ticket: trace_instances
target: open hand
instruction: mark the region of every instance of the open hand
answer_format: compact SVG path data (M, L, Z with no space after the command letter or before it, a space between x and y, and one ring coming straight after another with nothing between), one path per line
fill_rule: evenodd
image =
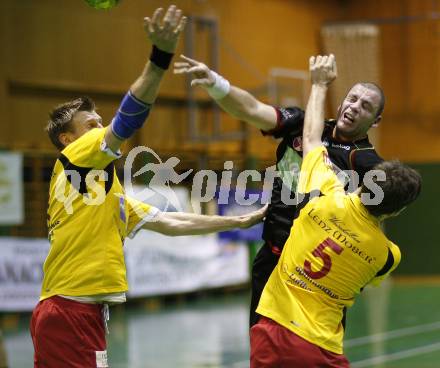
M144 17L144 28L149 38L154 45L161 50L170 53L174 53L176 48L179 37L185 26L187 18L181 14L183 12L174 5L170 5L162 19L163 8L156 9L151 19L148 17Z
M195 86L199 85L206 88L215 85L215 77L210 69L204 64L200 62L185 56L181 55L180 57L185 61L179 61L174 63L174 74L194 74L194 79L191 80L191 86Z

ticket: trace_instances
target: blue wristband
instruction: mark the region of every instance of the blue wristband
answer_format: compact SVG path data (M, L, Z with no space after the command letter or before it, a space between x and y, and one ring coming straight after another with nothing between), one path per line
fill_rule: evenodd
M112 121L112 132L118 137L122 139L126 139L132 136L136 130L142 127L149 113L151 107L152 106L138 99L129 91L124 97L122 101L119 109Z

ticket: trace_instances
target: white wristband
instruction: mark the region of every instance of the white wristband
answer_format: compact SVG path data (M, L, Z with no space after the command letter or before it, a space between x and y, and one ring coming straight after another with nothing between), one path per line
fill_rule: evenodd
M215 78L215 82L213 86L209 87L206 88L206 89L208 93L213 99L217 100L221 99L227 95L230 91L230 84L228 80L227 80L217 73L213 71L210 71L214 77Z

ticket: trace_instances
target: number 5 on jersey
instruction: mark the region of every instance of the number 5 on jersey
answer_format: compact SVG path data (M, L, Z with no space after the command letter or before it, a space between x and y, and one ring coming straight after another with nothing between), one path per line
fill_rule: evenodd
M339 255L343 251L342 247L330 238L328 238L319 244L317 248L312 251L312 255L317 258L321 258L323 262L322 268L318 271L313 271L311 262L307 260L304 263L304 270L307 275L313 279L319 279L327 275L331 269L332 263L329 253L328 255L324 250L327 247L331 248L335 253Z

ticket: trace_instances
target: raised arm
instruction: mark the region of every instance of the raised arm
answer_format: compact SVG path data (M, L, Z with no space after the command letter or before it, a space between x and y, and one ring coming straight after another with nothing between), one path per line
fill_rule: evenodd
M244 215L236 216L215 216L201 215L189 213L177 212L162 212L155 218L153 222L148 222L143 225L142 229L150 230L171 236L192 235L199 235L228 230L235 228L247 228L261 221L268 207L266 206L258 210Z
M305 114L304 122L302 146L303 150L303 157L305 157L310 151L323 144L321 139L324 127L324 123L325 101L328 85L336 78L337 74L336 64L334 56L335 55L310 57L309 65L312 86Z
M277 126L277 113L273 107L258 100L252 95L246 91L235 86L230 85L228 81L204 64L181 54L182 61L174 62L174 74L189 74L195 76L191 82L191 86L199 86L203 87L222 109L237 119L244 121L262 130L267 131L273 129Z
M179 37L186 24L186 17L182 16L182 11L172 4L163 17L163 8L157 8L151 19L148 17L144 18L144 28L153 46L150 58L139 77L134 82L131 86L129 91L125 96L117 113L106 133L105 140L109 148L114 152L118 151L123 141L133 135L136 130L141 128L147 117L151 106L156 99L163 76L165 72L168 68L176 48Z

